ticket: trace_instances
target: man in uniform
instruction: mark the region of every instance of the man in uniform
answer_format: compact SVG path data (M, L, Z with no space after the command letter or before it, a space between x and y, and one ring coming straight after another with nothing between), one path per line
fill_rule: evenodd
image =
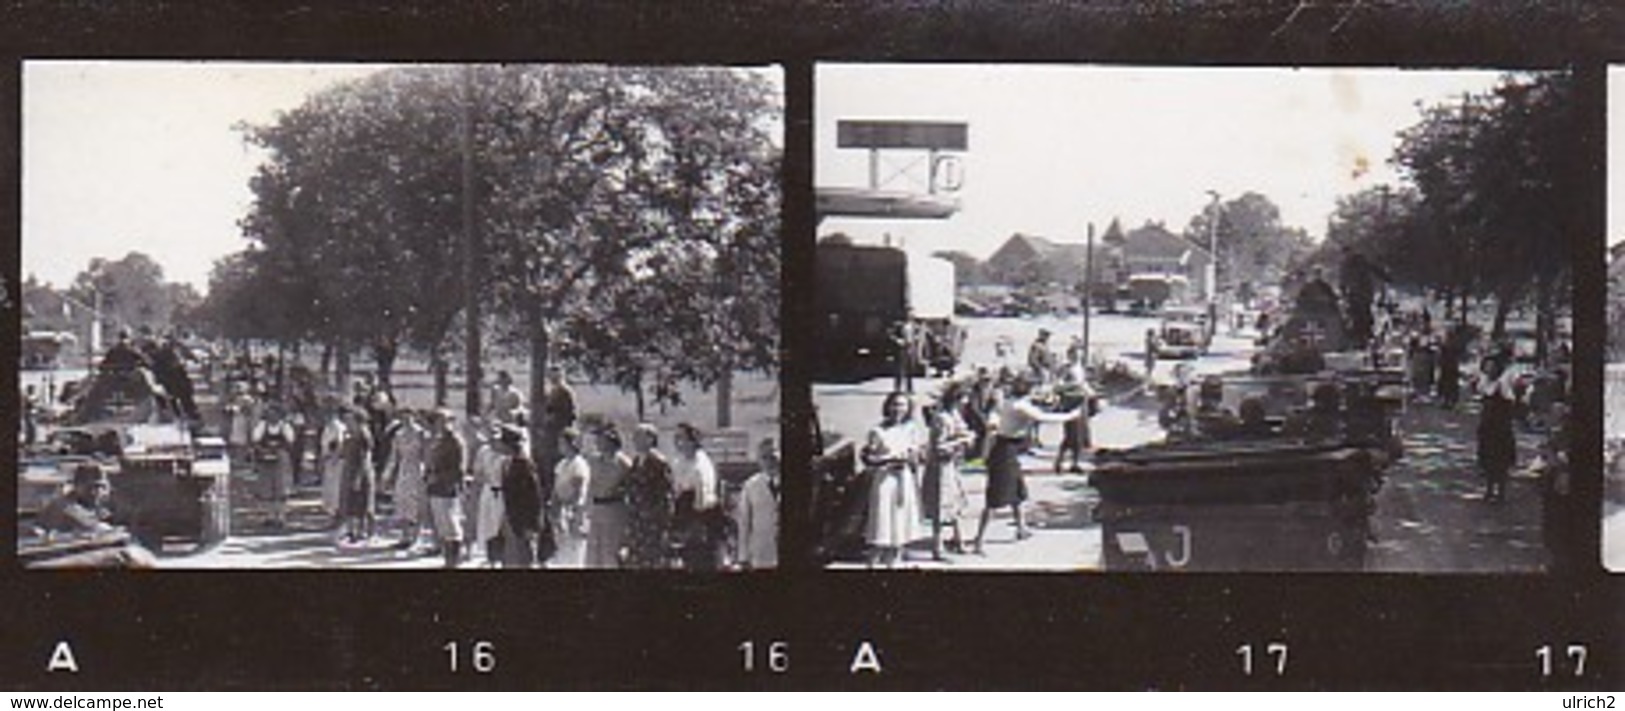
M99 465L87 461L75 469L72 483L68 491L51 500L38 515L37 523L48 535L87 536L108 536L112 546L47 560L34 564L34 567L63 568L155 568L156 561L150 552L136 544L122 543L113 534L117 529L106 521L109 514L107 507L110 488L106 474Z
M543 406L542 438L541 446L542 460L536 463L541 467L541 474L544 479L550 478L559 460L558 438L564 430L575 426L578 413L575 393L566 380L562 367L555 365L548 368L548 388Z

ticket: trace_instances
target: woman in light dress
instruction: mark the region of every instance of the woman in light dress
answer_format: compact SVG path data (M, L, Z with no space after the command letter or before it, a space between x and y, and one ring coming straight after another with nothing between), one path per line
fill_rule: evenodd
M386 471L392 478L392 492L395 518L401 533L401 539L395 544L398 549L410 549L418 540L427 509L425 470L425 452L428 442L428 432L419 422L416 414L408 409L399 412L400 425L395 434Z
M932 552L934 560L945 561L943 535L945 529L951 529L952 538L947 547L955 553L964 553L960 518L970 507L959 466L974 438L960 414L962 391L957 384L951 384L943 393L938 403L929 408L924 418L928 429L922 490L922 505L925 517L932 522Z
M920 520L919 486L916 471L922 452L920 433L912 417L912 403L906 394L894 390L884 401L882 422L868 433L859 457L869 473L870 489L866 540L871 548L871 563L894 568L903 558L903 549L916 538Z
M501 539L505 511L502 496L502 479L508 459L496 442L500 433L488 428L482 428L478 446L473 459L472 475L478 489L475 522L475 536L484 552L487 567L495 567L502 559L503 543Z
M321 432L320 439L319 461L322 476L321 489L323 510L332 517L332 525L336 528L342 521L341 514L342 494L344 482L344 465L341 449L350 432L343 418L342 409L331 403L329 417Z
M555 469L552 495L549 505L551 522L553 526L556 550L547 567L564 568L578 568L583 567L588 527L587 512L591 470L582 452L580 432L572 427L561 431L558 439L560 460Z
M590 504L589 527L586 551L586 568L610 569L621 567L622 550L626 545L629 520L625 486L632 460L622 451L622 439L613 425L605 424L595 433L595 445L587 460L591 470L589 488Z

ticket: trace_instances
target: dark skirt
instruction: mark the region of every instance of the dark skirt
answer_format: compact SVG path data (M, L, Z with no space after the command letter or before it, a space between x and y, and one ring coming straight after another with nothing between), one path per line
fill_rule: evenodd
M374 515L374 482L373 477L366 473L347 473L341 495L341 510L344 515L354 517Z
M1516 446L1512 424L1513 404L1507 399L1496 397L1487 397L1482 399L1482 408L1477 429L1477 459L1482 474L1491 481L1504 480L1516 460Z
M988 475L986 493L986 506L990 509L1019 504L1027 499L1027 491L1019 459L1019 455L1024 446L1025 439L996 436L986 460Z

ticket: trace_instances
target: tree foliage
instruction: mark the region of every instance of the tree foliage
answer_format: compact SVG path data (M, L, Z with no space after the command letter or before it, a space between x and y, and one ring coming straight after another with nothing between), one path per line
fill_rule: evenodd
M1293 260L1313 248L1307 234L1301 227L1289 227L1282 223L1279 208L1266 196L1250 191L1240 196L1206 208L1192 218L1184 232L1185 239L1206 250L1210 247L1210 236L1216 237L1217 257L1217 277L1220 284L1236 289L1267 283L1280 283Z
M252 185L256 201L242 228L252 247L218 272L277 308L276 318L260 319L252 304L229 301L230 287L211 306L239 310L246 329L287 341L313 340L346 349L388 338L430 355L446 350L462 313L464 287L475 289L498 343L530 354L537 376L555 356L595 379L674 399L678 381L709 385L737 369L771 369L778 359L779 182L776 91L757 74L725 69L612 67L581 64L395 68L325 90L265 126L244 127L246 139L269 155ZM479 281L466 286L462 280L464 199L475 215ZM468 121L473 195L462 192L463 122Z
M1575 133L1572 76L1565 72L1509 74L1491 91L1423 108L1419 122L1401 132L1392 161L1413 187L1386 195L1374 190L1344 199L1332 227L1340 240L1360 247L1405 285L1455 296L1493 297L1498 308L1495 329L1499 330L1510 307L1531 299L1547 322L1570 275L1571 257L1566 236L1577 228L1576 216L1564 206L1564 196L1577 193L1577 171L1569 167L1567 143Z

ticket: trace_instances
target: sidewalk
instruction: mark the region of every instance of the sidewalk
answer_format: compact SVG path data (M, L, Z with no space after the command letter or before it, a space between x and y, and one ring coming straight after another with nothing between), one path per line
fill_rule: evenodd
M1541 446L1541 435L1517 431L1518 463L1511 474L1505 502L1492 503L1484 501L1484 483L1476 467L1476 406L1464 406L1451 413L1430 404L1412 405L1401 420L1405 450L1403 457L1388 469L1386 482L1377 496L1371 529L1376 539L1368 557L1367 570L1386 572L1466 573L1540 572L1547 566L1547 554L1542 541L1539 473L1528 468Z

